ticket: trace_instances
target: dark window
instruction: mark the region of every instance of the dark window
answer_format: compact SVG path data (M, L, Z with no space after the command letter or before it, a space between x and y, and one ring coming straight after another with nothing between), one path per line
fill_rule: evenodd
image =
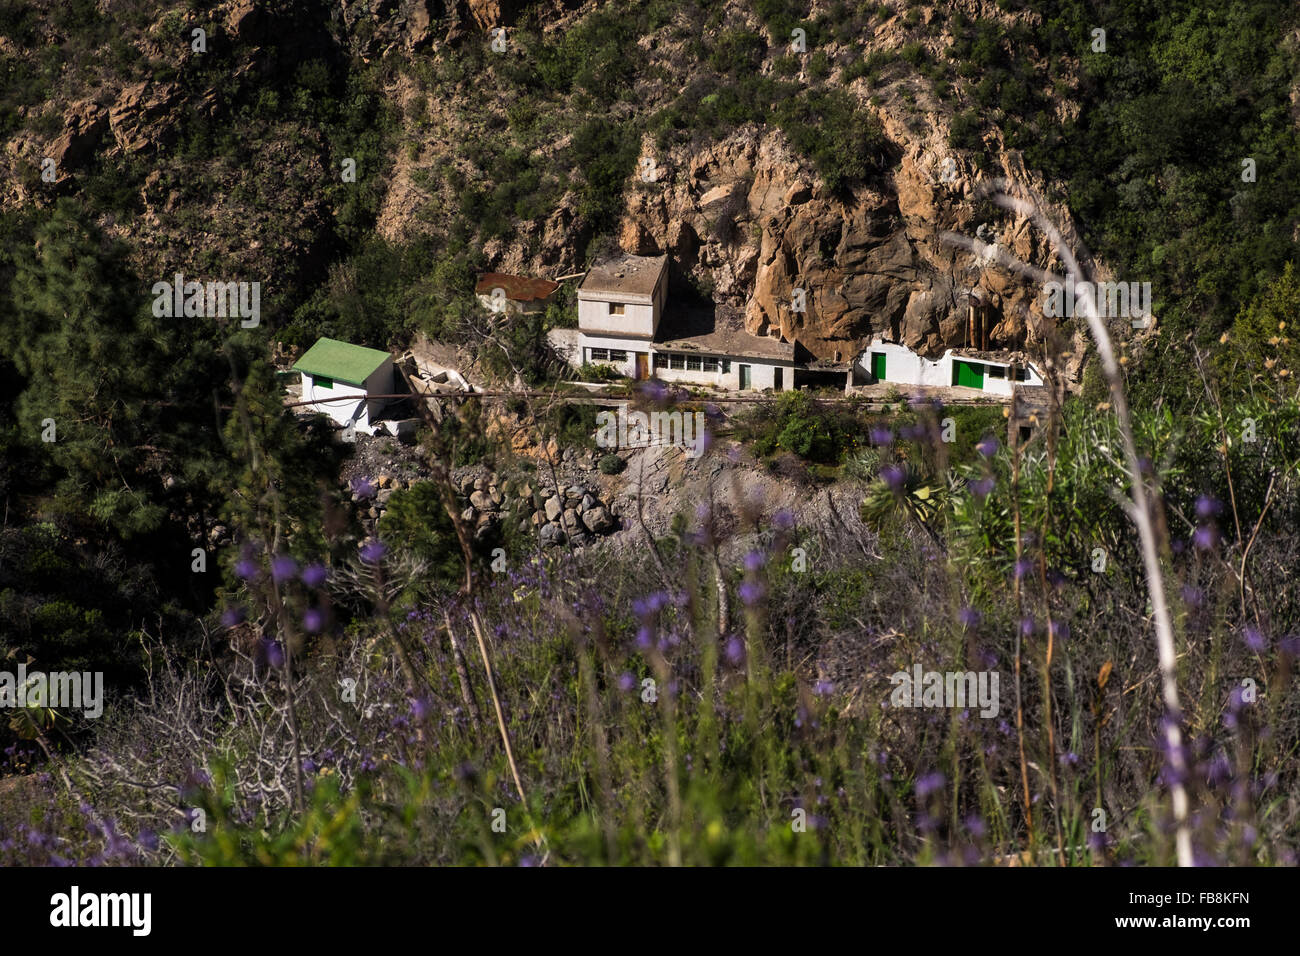
M628 359L628 354L626 351L614 350L610 350L609 355L609 360L612 362L626 362Z
M702 371L702 359L698 356L688 356L686 365L688 370L697 371Z
M667 355L660 353L655 353L654 358L654 369L665 369L669 367L669 361Z
M708 372L717 372L719 369L719 360L715 357L707 357L703 359L703 371Z
M1006 367L997 365L987 365L987 373L990 378L995 378L1002 379L1006 377L1007 370Z
M313 376L313 383L315 388L320 389L333 389L334 383L331 378L323 376Z

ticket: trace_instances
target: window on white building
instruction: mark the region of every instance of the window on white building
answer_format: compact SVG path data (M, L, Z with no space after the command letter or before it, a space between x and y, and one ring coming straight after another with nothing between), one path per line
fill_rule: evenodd
M669 357L665 354L656 352L654 355L654 367L656 370L669 368Z
M703 360L703 371L708 372L717 372L719 369L719 360L715 357L705 357Z
M614 350L609 350L609 361L617 363L625 363L628 359L628 354L626 351Z
M685 369L685 356L678 354L672 354L670 357L670 368L676 370L681 370Z
M589 361L594 362L605 362L610 360L610 354L608 349L589 348Z
M610 304L609 311L610 315L625 315L625 304Z
M698 356L688 356L686 362L687 370L696 371L702 371L702 359Z

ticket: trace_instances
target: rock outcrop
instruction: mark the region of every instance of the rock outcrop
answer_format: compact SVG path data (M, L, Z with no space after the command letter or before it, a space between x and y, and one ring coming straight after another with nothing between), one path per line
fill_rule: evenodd
M1029 223L1009 216L978 222L974 200L979 189L998 177L1039 187L1013 151L998 152L1000 169L979 174L945 148L946 130L938 127L923 136L885 122L886 133L898 136L901 160L882 182L857 188L850 196L831 195L805 163L794 156L780 130L748 127L693 155L670 157L662 190L630 188L619 240L625 251L647 254L667 253L689 275L713 287L715 298L744 311L748 331L798 342L816 358L846 361L878 333L930 355L967 342L972 309L993 347L1019 347L1035 337L1042 316L1038 289L989 255L945 241L945 233L957 233L1039 267L1051 264Z

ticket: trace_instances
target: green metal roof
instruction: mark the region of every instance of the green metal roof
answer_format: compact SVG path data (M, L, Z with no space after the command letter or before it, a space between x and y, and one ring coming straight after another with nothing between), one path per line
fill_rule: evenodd
M389 353L375 349L359 346L328 338L322 337L294 364L293 369L312 376L323 376L349 384L361 386L365 381L382 363L391 358Z

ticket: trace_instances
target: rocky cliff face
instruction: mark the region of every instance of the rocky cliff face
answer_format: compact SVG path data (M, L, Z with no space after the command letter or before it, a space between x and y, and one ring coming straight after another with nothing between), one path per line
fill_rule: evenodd
M862 188L846 199L831 195L791 152L780 131L750 127L697 154L675 157L662 190L630 186L619 241L627 251L645 254L670 253L677 266L714 289L715 297L744 311L748 331L800 342L816 358L848 361L877 333L931 355L968 342L971 309L994 347L1017 347L1041 333L1044 320L1037 287L998 263L991 249L982 255L940 238L949 231L1001 248L1004 253L1041 268L1052 259L1028 221L1005 216L977 221L975 195L980 186L1000 177L1043 188L1010 151L995 150L999 167L978 174L945 146L945 126L914 133L882 109L881 117L901 152L901 161L878 188ZM1067 211L1058 207L1052 213L1071 233Z

